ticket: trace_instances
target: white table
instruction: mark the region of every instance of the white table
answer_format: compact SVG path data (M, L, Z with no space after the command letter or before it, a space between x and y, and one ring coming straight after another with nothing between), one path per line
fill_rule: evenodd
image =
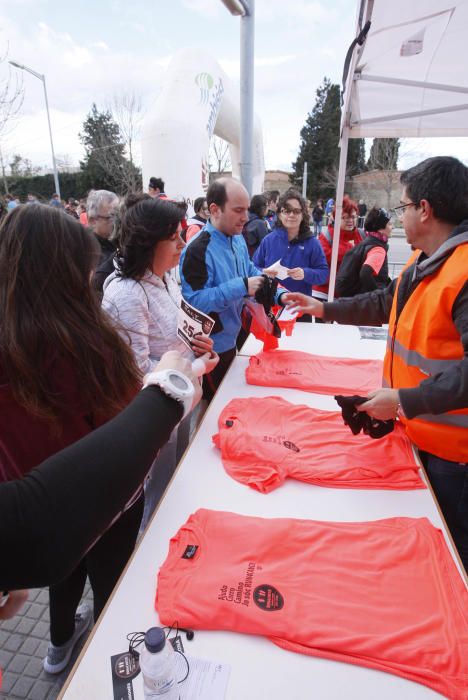
M403 491L329 489L289 480L280 488L267 495L263 495L231 479L223 469L219 451L212 445L211 436L217 432L217 419L221 410L232 397L280 395L292 402L337 410L333 397L316 395L296 390L251 386L246 384L244 374L248 361L247 356L238 356L212 402L155 515L60 695L65 700L112 700L110 656L126 650L126 633L144 630L158 624L154 603L157 571L166 558L170 538L196 509L201 507L266 517L289 517L344 521L370 520L395 516L428 517L436 527L444 527L429 490ZM232 667L226 698L230 700L298 700L304 698L323 700L418 700L443 697L428 688L393 675L352 665L288 652L279 648L264 638L227 632L197 631L192 642L184 642L187 654L227 663ZM316 324L297 324L293 337L281 339L281 348L306 350L322 354L377 358L384 356L384 341L360 340L357 328ZM261 343L250 338L243 349L243 353L254 353L261 349Z
M361 339L359 327L347 325L295 322L292 336L281 335L279 348L285 350L300 350L315 354L324 354L330 356L376 359L382 359L385 351L385 340L375 340ZM241 355L253 356L263 349L263 342L256 339L253 335L249 335L240 352Z

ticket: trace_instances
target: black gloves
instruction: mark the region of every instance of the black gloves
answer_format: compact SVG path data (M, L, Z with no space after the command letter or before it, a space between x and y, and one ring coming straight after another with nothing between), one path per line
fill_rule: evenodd
M380 438L393 431L394 427L394 420L388 420L384 421L372 418L365 412L358 412L355 407L365 402L369 399L357 395L349 396L336 395L334 397L342 410L342 415L345 425L349 426L353 434L357 434L362 430L366 434L373 438Z
M271 307L276 304L276 294L278 285L278 281L275 279L263 274L263 286L258 289L255 294L255 299L258 303L263 305L266 314L268 315L271 310Z

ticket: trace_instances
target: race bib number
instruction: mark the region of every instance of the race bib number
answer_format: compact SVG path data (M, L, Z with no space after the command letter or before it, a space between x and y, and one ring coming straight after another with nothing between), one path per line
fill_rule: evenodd
M192 349L191 343L195 335L202 333L209 336L214 325L214 321L211 317L196 309L182 299L178 315L178 325L177 334L190 349Z

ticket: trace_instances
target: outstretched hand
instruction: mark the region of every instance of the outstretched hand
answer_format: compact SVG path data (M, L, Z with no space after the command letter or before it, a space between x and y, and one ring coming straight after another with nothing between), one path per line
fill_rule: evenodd
M281 296L281 302L293 313L303 313L310 314L319 318L323 318L324 310L323 303L307 295L297 292L287 292Z

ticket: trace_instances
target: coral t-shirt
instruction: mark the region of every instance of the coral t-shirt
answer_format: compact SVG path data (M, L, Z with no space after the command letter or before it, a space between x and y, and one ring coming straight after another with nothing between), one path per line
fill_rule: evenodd
M338 394L350 395L359 394L363 395L382 387L382 380L383 364L381 360L332 357L291 350L276 350L271 352L263 352L251 357L246 372L246 383L265 386L293 388L310 392L333 395Z
M379 273L385 261L387 255L387 251L383 248L379 246L375 246L369 250L363 264L367 265L372 268L375 275Z
M467 626L468 594L439 530L435 529L427 519L393 518L368 522L326 522L290 519L265 519L202 509L192 515L171 540L168 557L159 572L156 605L162 625L171 625L175 622L186 628L227 630L265 636L283 649L387 671L426 685L454 700L465 700L468 678L468 649Z
M282 398L274 397L237 399L231 400L220 414L218 421L219 433L213 436L214 443L220 449L224 468L233 478L265 494L282 485L287 477L318 485L342 488L360 488L405 489L424 488L410 443L402 426L396 423L394 431L380 439L373 439L363 433L353 435L343 421L341 412L326 411L290 403Z

